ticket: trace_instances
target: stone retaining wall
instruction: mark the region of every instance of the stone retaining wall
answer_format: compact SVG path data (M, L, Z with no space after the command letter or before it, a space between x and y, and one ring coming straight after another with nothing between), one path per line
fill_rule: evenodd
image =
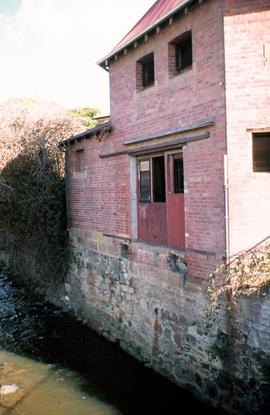
M168 249L106 236L98 232L82 231L73 229L70 234L74 250L73 262L63 296L63 301L69 304L74 313L89 326L110 340L119 343L122 348L152 368L193 393L199 398L236 414L245 413L265 413L269 410L270 346L270 291L265 291L262 295L239 299L238 306L228 311L224 300L218 313L207 316L207 282L186 276L185 255Z

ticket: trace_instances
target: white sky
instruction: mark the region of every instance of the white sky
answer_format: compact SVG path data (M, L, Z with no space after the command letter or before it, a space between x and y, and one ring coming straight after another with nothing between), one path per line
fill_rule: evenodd
M109 113L109 93L108 74L96 65L97 61L105 56L121 39L132 27L154 2L153 0L16 0L20 7L16 13L10 8L16 4L14 0L0 0L0 101L10 98L26 97L41 100L56 102L68 108L83 106L99 107L103 113ZM8 14L7 3L10 7Z

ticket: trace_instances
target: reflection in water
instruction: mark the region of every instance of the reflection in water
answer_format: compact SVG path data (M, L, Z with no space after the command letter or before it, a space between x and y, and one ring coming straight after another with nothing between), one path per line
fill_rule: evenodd
M62 368L56 365L41 363L25 357L20 357L4 351L0 351L0 385L17 385L17 390L13 393L0 396L0 415L87 415L91 414L96 415L115 415L120 413L117 410L86 394L81 391L82 379L75 373L65 368Z
M44 302L40 298L28 295L25 289L16 285L0 271L0 351L0 385L16 384L19 390L12 394L0 396L0 415L107 415L111 414L134 415L170 414L183 415L187 413L185 406L189 406L188 412L206 411L209 415L217 412L198 401L172 383L143 365L125 353L117 346L108 342L67 314Z

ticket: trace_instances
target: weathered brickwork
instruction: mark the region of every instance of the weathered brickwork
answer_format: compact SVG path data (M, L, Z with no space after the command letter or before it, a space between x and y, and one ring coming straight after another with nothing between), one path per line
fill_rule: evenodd
M123 141L131 137L144 135L153 132L191 124L198 120L212 119L216 122L209 139L203 142L188 144L184 149L184 163L186 182L185 199L186 221L186 247L194 249L224 253L224 235L223 228L224 224L223 205L223 157L225 144L224 72L223 40L221 20L222 16L219 0L204 4L181 18L173 25L151 39L145 44L112 64L110 68L111 114L112 123L116 126L115 133L111 137L114 148L118 150ZM169 77L168 64L169 42L180 34L192 30L193 46L193 65L191 70L174 77ZM137 92L134 62L154 51L155 61L155 85L143 91Z
M128 258L120 257L123 241L108 237L99 232L71 230L71 239L73 244L75 257L63 297L78 317L108 339L119 343L122 348L149 366L195 394L198 398L236 414L253 413L265 414L269 412L270 330L269 324L270 312L270 292L266 291L261 295L239 300L238 305L228 313L227 304L221 304L221 310L217 316L207 314L207 284L200 280L187 277L184 256L172 260L170 250L165 248L150 249L149 245L141 243L129 243L128 248Z
M67 154L69 202L69 223L72 228L100 230L106 233L115 233L132 237L129 157L125 155L100 160L99 155L127 150L123 143L130 138L168 129L189 125L195 122L211 119L215 122L214 126L196 131L197 135L209 130L210 136L206 141L185 144L183 151L185 178L185 214L186 248L190 250L188 260L189 274L205 279L213 262L221 262L225 249L224 220L223 157L225 150L225 111L224 62L221 0L205 2L196 8L141 46L112 64L110 68L111 116L113 132L99 141L94 138L89 140L83 140L72 145ZM193 68L174 77L169 77L168 68L168 45L171 40L187 30L192 30L193 44ZM155 85L140 92L136 92L136 61L153 51L155 58ZM85 172L74 172L77 150L84 148ZM212 259L208 266L198 268L198 250L202 260L207 264L209 251ZM177 134L178 137L194 135L194 131L190 133ZM149 143L154 144L164 141L162 137ZM165 139L169 141L174 135ZM135 149L138 144L130 147Z

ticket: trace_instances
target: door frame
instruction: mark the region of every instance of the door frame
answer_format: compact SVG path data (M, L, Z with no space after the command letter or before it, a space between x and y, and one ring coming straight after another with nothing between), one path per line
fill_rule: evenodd
M140 231L141 221L139 216L140 206L138 206L143 204L147 205L157 203L153 201L153 158L162 156L164 157L165 191L165 202L161 203L165 205L166 215L166 247L179 250L185 249L185 192L178 193L174 193L174 179L173 164L170 160L170 156L177 154L181 154L183 160L184 152L182 147L177 148L168 150L146 153L143 154L136 157L136 173L137 181L136 179L137 207L137 229L139 241L141 232ZM148 202L140 201L140 194L139 184L140 178L139 165L139 161L149 159L150 163L150 182L151 190L150 188L151 200ZM172 233L175 237L169 235L171 230L175 230L175 225L177 225L179 218L171 218L170 215L172 212L174 216L176 207L172 206L170 210L170 203L178 204L181 210L179 213L181 223L178 229ZM170 239L177 239L176 234L178 235L178 244L171 244ZM148 243L154 243L150 239ZM174 194L177 199L173 200ZM147 240L142 239L147 243ZM182 243L179 243L181 239Z

